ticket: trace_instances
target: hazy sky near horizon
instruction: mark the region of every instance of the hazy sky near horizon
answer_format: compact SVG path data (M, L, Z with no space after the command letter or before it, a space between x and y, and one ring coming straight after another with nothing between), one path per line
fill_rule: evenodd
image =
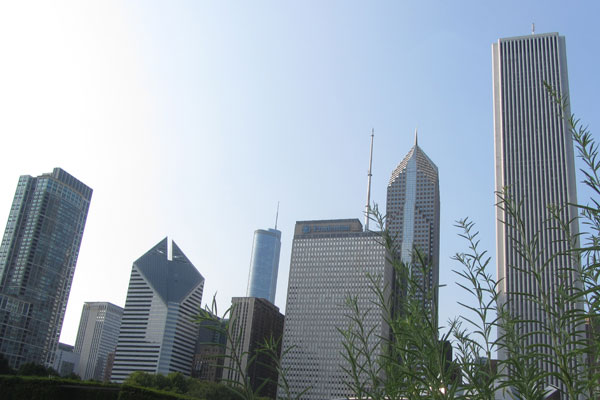
M384 207L388 176L413 145L415 128L419 129L419 144L439 168L441 195L441 237L440 272L441 322L462 312L455 301L465 298L451 270L459 266L449 257L466 248L453 224L458 218L472 217L481 233L481 244L494 258L495 236L491 45L497 38L530 34L533 21L537 32L558 32L566 37L572 110L598 133L600 35L596 30L600 4L594 1L508 1L496 2L474 1L212 1L104 1L0 2L0 224L5 225L19 175L39 175L60 166L94 190L60 341L74 345L83 301L109 301L123 307L132 263L167 235L176 242L205 278L204 303L216 293L220 311L228 307L232 296L245 296L254 229L273 227L277 202L281 203L278 226L283 235L276 303L284 312L294 223L298 220L361 218L365 206L370 130L375 129L372 200Z

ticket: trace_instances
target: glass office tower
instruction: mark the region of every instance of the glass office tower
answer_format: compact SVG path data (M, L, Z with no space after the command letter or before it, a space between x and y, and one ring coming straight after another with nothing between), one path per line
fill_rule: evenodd
M11 367L17 368L24 363L32 362L51 366L58 342L92 194L93 190L58 167L51 172L38 177L20 176L0 249L0 351L8 360Z
M281 231L274 229L263 230L259 229L254 232L254 238L251 259L249 282L248 283L247 297L265 298L274 304L275 297L279 263L281 242Z
M419 146L415 135L415 143L413 147L392 173L387 190L387 199L386 208L387 214L386 225L391 235L396 241L395 255L411 270L411 275L424 284L424 289L433 291L433 304L428 304L425 299L419 299L425 302L424 306L432 311L432 320L437 320L439 273L440 202L438 168L429 158ZM415 267L415 250L419 251L424 260L429 263L430 269L426 271L428 276L422 276L424 271L419 267Z

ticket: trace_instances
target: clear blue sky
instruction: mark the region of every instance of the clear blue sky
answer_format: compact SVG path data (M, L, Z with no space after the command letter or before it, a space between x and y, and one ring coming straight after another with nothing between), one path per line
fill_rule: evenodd
M452 254L464 249L452 221L470 215L481 231L482 244L494 257L494 200L491 44L499 38L529 34L534 21L538 32L558 32L566 37L572 109L596 131L600 129L598 110L600 36L597 26L600 4L594 1L456 1L300 1L189 1L167 2L146 1L0 2L0 188L0 224L4 225L20 174L38 175L59 166L95 189L61 337L62 342L74 344L83 301L105 301L123 306L132 262L168 234L176 241L206 279L204 300L208 303L215 292L222 310L228 307L231 296L245 296L253 230L273 226L277 201L281 202L279 225L283 236L276 304L284 310L294 221L300 220L363 217L370 130L375 129L372 200L384 206L389 174L412 147L414 128L419 128L419 144L439 168L441 191L441 281L448 286L440 291L442 322L460 312L456 302L462 295L454 283Z

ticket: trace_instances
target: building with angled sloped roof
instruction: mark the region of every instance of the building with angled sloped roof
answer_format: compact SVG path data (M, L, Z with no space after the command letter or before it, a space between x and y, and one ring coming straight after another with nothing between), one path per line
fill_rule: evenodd
M416 294L423 303L425 308L431 310L432 321L437 321L438 314L440 216L440 201L438 168L419 146L416 131L414 145L405 157L393 171L387 188L386 219L386 227L391 235L395 242L393 251L396 258L409 268L412 278L421 283L424 293L431 293L432 297ZM422 263L428 266L425 270ZM401 296L405 293L396 293Z
M180 372L187 376L191 375L192 363L199 326L193 322L201 305L204 280L202 276L177 245L173 241L171 253L168 248L168 239L165 238L141 257L133 263L128 290L111 377L111 381L122 382L134 371L165 374L172 372Z

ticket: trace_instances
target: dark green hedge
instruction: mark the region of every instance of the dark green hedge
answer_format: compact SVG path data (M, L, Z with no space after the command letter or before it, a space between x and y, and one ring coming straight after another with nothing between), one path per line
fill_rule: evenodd
M95 383L91 383L53 378L29 377L17 376L0 376L0 397L4 400L117 400L119 393L119 387L115 385Z
M122 385L118 400L199 400L196 398L158 390L136 386L128 385Z

